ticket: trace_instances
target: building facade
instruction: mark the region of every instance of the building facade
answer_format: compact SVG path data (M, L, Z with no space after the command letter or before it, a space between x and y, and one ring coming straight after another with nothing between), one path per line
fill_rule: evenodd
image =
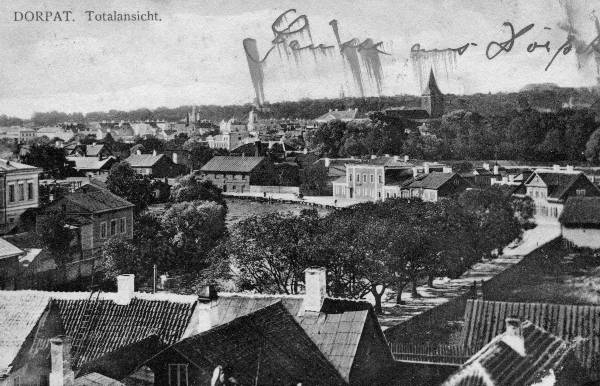
M242 193L250 191L250 185L267 185L273 174L273 167L269 160L265 157L254 157L218 156L213 158L200 169L201 176L211 181L224 192Z
M39 175L42 170L38 168L13 161L0 160L0 220L0 233L5 234L19 224L21 215L27 210L33 208L38 208L39 204L39 185L38 187Z

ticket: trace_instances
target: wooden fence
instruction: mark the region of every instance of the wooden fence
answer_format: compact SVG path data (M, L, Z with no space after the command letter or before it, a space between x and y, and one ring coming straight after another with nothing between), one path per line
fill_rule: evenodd
M389 345L394 358L397 361L428 364L454 365L459 366L465 363L470 357L476 353L476 349L455 345L443 345L407 343L397 343L391 342Z

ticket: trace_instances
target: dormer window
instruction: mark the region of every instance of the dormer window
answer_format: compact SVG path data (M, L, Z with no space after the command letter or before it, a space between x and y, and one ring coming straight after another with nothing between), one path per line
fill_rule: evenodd
M577 189L576 191L576 195L579 196L585 196L586 194L586 189Z

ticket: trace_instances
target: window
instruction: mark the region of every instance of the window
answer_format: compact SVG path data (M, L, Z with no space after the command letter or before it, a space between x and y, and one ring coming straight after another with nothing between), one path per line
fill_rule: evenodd
M188 365L186 364L169 364L168 367L169 386L188 386L188 373L187 369Z
M378 181L380 184L383 183L383 176L381 175L378 176Z
M15 186L13 185L9 185L9 202L14 202L15 200Z
M117 224L117 220L111 220L110 223L110 235L112 236L116 234Z
M372 173L370 176L370 182L373 183L374 181L374 176Z
M363 174L363 182L367 182L367 175L365 174Z
M28 191L28 200L33 200L34 198L34 190L33 184L32 182L28 182L27 187L28 185L27 193Z
M100 225L100 237L102 238L106 238L107 232L107 227L106 222L102 222Z
M25 200L24 185L23 183L19 183L18 186L18 199L19 201L23 201Z
M119 229L120 233L125 233L126 227L126 220L125 218L121 218L119 221Z
M349 182L352 182L352 175L350 172L349 177Z
M9 224L13 224L15 220L15 219L14 217L10 217L8 218Z
M577 189L576 192L577 195L580 196L585 196L586 194L586 189Z

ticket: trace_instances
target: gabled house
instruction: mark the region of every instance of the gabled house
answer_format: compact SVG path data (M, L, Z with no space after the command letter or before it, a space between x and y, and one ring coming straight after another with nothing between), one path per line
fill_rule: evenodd
M586 197L593 196L600 196L600 191L581 171L575 171L570 165L563 169L556 165L551 169L538 169L533 172L525 182L522 188L516 190L515 195L522 195L531 197L535 204L535 214L556 222L562 212L564 204L569 197L574 196Z
M581 367L581 374L593 381L600 381L600 362L596 360L600 355L600 346L597 341L600 334L600 306L592 305L551 304L547 303L529 303L477 300L469 299L467 303L464 316L464 324L461 334L461 344L465 347L478 350L483 348L497 336L503 334L506 329L506 320L512 318L528 321L551 334L570 343L575 343L574 354L577 361ZM535 359L536 355L530 355L531 359Z
M344 110L330 110L326 113L316 118L315 122L319 124L323 124L331 121L338 120L345 122L351 121L355 119L357 114L358 110L357 108L351 109Z
M169 157L164 154L158 154L154 151L153 154L132 154L123 161L126 162L139 174L158 178L171 177L175 177L184 173L186 168L182 165L178 165L173 162L170 157Z
M251 185L264 185L272 179L273 171L273 166L269 160L265 157L224 156L215 156L200 169L200 173L202 177L211 181L224 192L237 192L241 193L249 191Z
M522 322L519 318L507 318L505 322L505 331L495 337L445 381L441 386L483 386L518 385L522 386L539 385L573 386L582 385L588 380L582 374L582 369L575 357L574 345L549 332L527 320Z
M559 218L561 226L561 231L563 239L575 246L583 248L600 249L600 197L569 197L564 205L564 208Z
M107 158L101 159L98 157L90 157L70 156L66 159L73 162L75 166L74 168L80 173L87 176L98 176L107 175L109 171L113 164L117 162L115 158L111 156Z
M77 191L52 202L41 211L39 218L50 214L54 211L63 211L66 215L68 224L73 228L77 235L82 260L97 257L102 246L110 238L116 236L128 239L133 238L133 210L135 205L127 201L105 189L97 188L90 189L84 188L83 191Z
M73 385L73 379L105 369L110 362L109 374L102 375L122 379L137 366L157 353L162 349L186 337L197 333L198 320L193 317L198 304L198 296L167 294L151 294L134 292L133 275L123 275L118 278L118 289L115 293L21 291L0 291L0 302L2 309L0 316L0 385L28 384ZM107 359L114 354L113 360Z
M215 373L228 380L235 380L238 384L283 385L341 385L346 384L341 376L282 304L278 301L197 335L182 340L164 350L145 364L153 370L155 384L166 385L199 385L210 384Z
M0 238L0 289L15 289L15 279L20 270L20 258L26 254L26 252L2 238Z
M424 201L436 202L441 198L453 196L459 194L465 190L470 186L468 182L457 173L433 172L418 177L406 182L402 186L402 197L413 198L420 198Z
M88 157L96 157L101 160L105 159L112 156L112 153L106 144L97 144L93 143L95 144L85 146L85 156Z

